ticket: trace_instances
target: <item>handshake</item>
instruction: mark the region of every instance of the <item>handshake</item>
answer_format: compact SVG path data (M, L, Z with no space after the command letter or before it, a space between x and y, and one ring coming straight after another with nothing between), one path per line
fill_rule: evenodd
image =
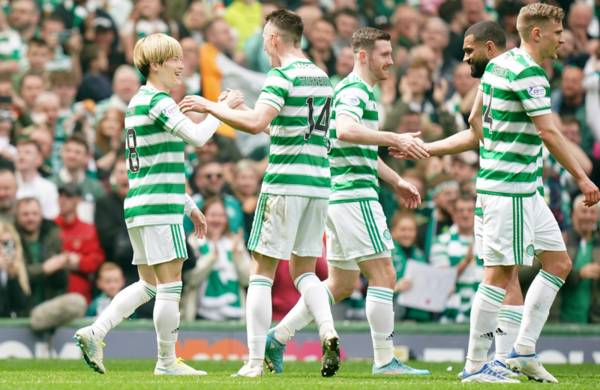
M412 133L405 133L401 134L395 133L390 133L391 143L389 147L389 152L391 156L397 159L406 160L404 159L419 160L429 158L430 154L427 146L419 137L421 133L419 132L414 132Z
M240 91L228 89L219 95L217 102L213 102L201 96L191 95L184 97L179 104L179 108L183 114L190 111L201 113L205 113L210 112L211 105L220 104L224 104L233 109L245 107L243 94Z

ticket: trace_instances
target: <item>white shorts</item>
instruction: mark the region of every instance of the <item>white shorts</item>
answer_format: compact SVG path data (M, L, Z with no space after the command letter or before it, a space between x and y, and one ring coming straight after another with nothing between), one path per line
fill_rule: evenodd
M133 265L154 265L163 263L178 259L188 259L184 228L182 224L178 225L152 225L135 227L128 229L130 240L134 251L133 260Z
M557 222L541 195L537 194L527 197L513 197L482 194L478 194L475 215L475 246L474 251L483 261L485 266L499 266L524 265L531 266L536 253L547 251L567 251Z
M359 270L358 263L362 261L380 258L390 257L393 246L392 238L380 203L375 200L363 200L354 202L334 203L329 205L326 225L327 243L327 258L329 263L337 268L348 270Z
M328 199L285 195L280 195L261 193L259 197L251 232L248 241L248 250L280 260L289 260L292 254L302 257L319 257L322 253L324 228L327 211Z

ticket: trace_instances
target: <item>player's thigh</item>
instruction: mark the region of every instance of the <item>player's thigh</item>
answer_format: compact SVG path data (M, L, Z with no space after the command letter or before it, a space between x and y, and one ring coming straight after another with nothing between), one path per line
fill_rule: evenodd
M384 214L380 204L376 201L358 201L353 202L330 204L327 219L328 260L342 261L357 260L369 256L384 254L378 257L389 257L393 245Z
M478 255L483 259L484 265L489 267L521 265L532 265L534 253L533 246L534 230L533 211L533 197L514 197L479 194L481 209L480 223L476 223L476 236Z
M316 268L316 257L312 256L299 256L292 254L290 259L289 268L290 274L293 280L297 278L301 275L307 273L314 273Z
M289 259L294 245L301 215L301 201L296 197L261 193L259 198L251 231L249 238L248 245L248 250L276 259Z
M477 258L482 258L483 226L483 211L481 205L481 197L479 194L476 199L476 205L474 213L474 240L473 255Z
M327 216L328 206L328 200L319 198L290 197L298 213L298 224L293 246L292 253L299 257L317 257L321 255L323 250L323 235L325 231L325 224Z
M539 194L535 196L534 207L534 219L535 223L534 238L534 247L536 252L548 251L559 252L566 251L566 248L563 237L556 219L542 197Z
M269 256L264 255L257 252L252 252L251 275L260 275L269 278L273 280L275 276L279 259L273 258Z
M176 282L181 281L182 268L184 260L182 259L176 259L171 261L157 264L153 265L152 267L156 276L157 282L161 284Z

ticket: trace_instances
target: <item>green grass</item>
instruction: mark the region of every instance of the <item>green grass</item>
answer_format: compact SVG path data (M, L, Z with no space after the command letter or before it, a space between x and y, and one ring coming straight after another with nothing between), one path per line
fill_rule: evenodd
M83 361L55 360L0 360L0 389L77 389L94 390L133 389L137 390L156 389L189 389L200 385L206 388L296 389L303 388L311 389L316 388L375 389L406 387L417 389L461 388L485 389L488 385L461 385L456 376L461 365L453 364L454 370L447 371L449 364L439 364L416 362L410 363L417 367L430 369L434 375L426 378L388 377L374 377L370 375L370 363L354 361L344 362L338 374L332 378L321 378L319 372L319 364L315 362L294 362L286 363L286 372L281 375L266 374L263 378L255 379L229 377L241 366L241 362L190 362L192 366L208 371L209 375L205 377L156 377L152 375L154 362L150 360L106 360L107 374L101 375L90 370ZM600 365L585 364L587 365L547 365L548 369L562 382L558 385L552 385L553 389L596 389L600 380ZM534 382L523 382L520 386L543 386Z

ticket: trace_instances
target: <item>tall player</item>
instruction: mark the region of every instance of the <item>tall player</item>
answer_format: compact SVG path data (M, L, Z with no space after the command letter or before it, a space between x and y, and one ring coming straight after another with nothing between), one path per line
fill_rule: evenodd
M483 116L474 118L483 128L480 168L476 185L482 217L476 225L476 252L484 259L485 275L473 301L468 352L463 377L465 382L488 381L490 368L486 361L501 305L516 265L531 265L534 255L541 261L542 268L532 283L525 299L522 321L514 348L507 359L507 365L534 380L557 383L556 379L540 363L535 352L536 343L547 319L550 307L571 268L571 261L568 255L557 223L547 205L537 191L538 158L543 143L561 165L571 173L585 197L587 206L592 206L600 200L600 192L566 148L564 138L554 122L550 108L550 84L541 65L544 60L556 58L557 50L563 42L562 38L564 10L547 4L535 3L522 8L517 19L517 28L522 42L521 47L513 49L491 60L483 76L476 102L482 105Z
M130 189L125 200L125 218L134 252L133 264L137 265L140 279L117 294L105 310L92 325L78 330L74 337L88 365L100 374L106 372L103 362L103 340L108 332L123 320L132 314L136 308L155 297L156 301L153 314L158 346L158 360L154 371L154 375L205 375L205 371L195 370L175 357L175 347L179 325L179 302L182 288L181 275L183 261L187 258L183 225L184 211L195 224L195 233L200 237L206 233L206 222L193 201L185 192L184 143L201 146L212 136L221 122L210 115L198 125L183 114L168 92L181 83L181 74L183 70L182 49L178 41L164 34L153 34L138 41L134 49L134 64L148 81L129 102L125 120L126 154ZM233 93L228 102L236 106ZM242 102L238 95L237 104Z
M377 104L373 90L377 83L388 78L393 64L390 35L383 31L368 27L357 30L352 37L352 48L354 52L354 70L335 88L329 133L332 143L330 158L332 181L332 188L327 215L327 257L329 264L329 278L325 283L334 302L339 302L351 294L360 272L368 278L369 285L366 298L366 314L370 326L374 353L373 374L399 374L428 375L428 370L418 370L404 365L394 357L393 336L394 325L393 296L395 273L391 260L392 241L378 197L380 178L392 186L405 206L415 208L420 202L420 197L416 188L401 178L377 156L378 145L399 147L409 158L421 159L428 156L416 134L401 134L379 131ZM269 332L267 339L266 360L272 371L283 372L283 354L286 342L292 338L295 332L310 323L313 319L304 300L300 299L296 305L280 323Z
M506 289L506 294L498 315L498 323L494 334L495 346L495 356L489 367L499 374L511 377L518 376L506 367L506 359L516 340L521 321L523 308L523 298L518 278L518 267L514 267L509 284ZM463 43L464 59L471 67L471 77L481 78L489 61L505 51L506 41L506 34L498 23L491 21L483 21L473 25L466 30ZM483 139L483 130L476 122L472 128L458 133L445 139L426 144L426 148L431 155L436 156L459 153L471 149L477 148ZM481 114L481 105L475 104L472 111L472 118ZM478 207L475 218L480 225L482 216ZM538 184L538 190L543 191L543 186ZM542 163L540 155L538 165ZM395 151L391 155L398 155ZM541 175L538 180L541 182Z
M315 274L316 257L320 255L331 182L327 154L329 145L327 134L333 92L328 76L304 56L300 47L303 25L299 16L287 10L278 10L268 15L263 32L264 47L273 67L269 74L255 107L247 110L232 110L197 97L186 97L180 105L183 111L207 111L235 128L251 133L259 133L269 127L271 143L268 167L264 177L255 217L248 245L253 255L253 268L247 295L246 313L249 360L238 372L237 376L254 377L262 375L266 338L272 317L271 288L279 259L290 259L290 271L295 284L316 321L323 347L322 376L333 376L339 367L339 339L334 327L327 291Z

